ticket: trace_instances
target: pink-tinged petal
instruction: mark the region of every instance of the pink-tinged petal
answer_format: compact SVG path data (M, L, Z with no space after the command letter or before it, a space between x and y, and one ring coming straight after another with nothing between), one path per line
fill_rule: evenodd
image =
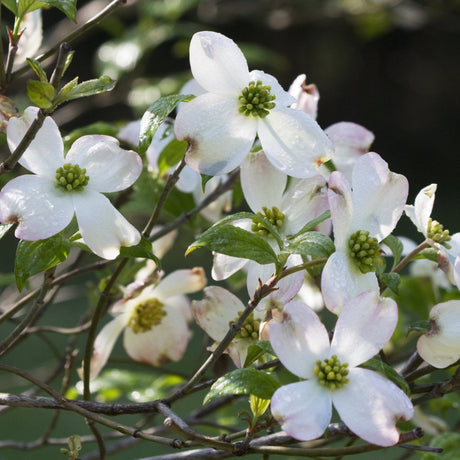
M97 255L105 259L115 259L119 254L119 250L121 246L132 246L140 243L140 234L137 229L133 226L121 215L104 195L90 190L85 190L85 194L74 193L72 196L76 215L80 231L83 239L87 246Z
M64 159L63 152L64 152L62 139L57 125L51 117L46 117L42 126L22 156L19 162L23 167L36 174L48 177L54 180L56 169L63 165ZM38 113L38 107L28 107L24 112L23 117L19 118L12 117L9 121L7 131L7 141L11 152L13 152L19 144Z
M97 377L101 370L106 364L114 346L116 341L124 328L125 328L129 319L129 313L125 313L119 316L118 316L105 325L101 330L97 336L94 343L94 350L90 366L90 378L93 379Z
M404 210L406 215L408 216L420 232L426 237L428 233L428 225L434 203L437 184L431 184L431 185L424 187L417 195L415 199L414 205L406 205Z
M354 298L348 300L345 304L336 324L333 339L331 345L331 353L337 355L341 361L345 361L352 367L359 365L376 355L390 339L398 321L398 311L396 302L390 298L379 298L378 292L369 291L361 294Z
M304 381L283 386L276 391L273 396L271 402L271 410L273 417L279 421L283 430L289 435L296 439L303 441L307 441L315 439L321 436L326 429L331 419L332 413L331 397L330 393L314 381Z
M460 254L458 257L457 255L454 265L454 280L456 284L458 289L460 289Z
M211 272L213 280L220 281L226 279L247 265L248 261L247 259L239 258L230 256L223 254L218 253L214 253L213 261L212 274Z
M317 360L327 358L330 347L328 333L326 329L315 312L301 302L297 301L292 301L286 305L284 309L282 322L272 322L269 329L270 341L275 352L282 363L289 371L302 378L315 378L314 367Z
M66 162L77 164L82 168L86 168L87 174L90 178L88 185L92 190L108 193L122 190L132 185L139 176L142 170L142 161L139 155L135 152L122 149L115 138L109 136L99 135L89 135L81 137L74 142L66 157Z
M257 121L253 118L246 117L238 112L238 99L211 93L207 93L194 99L181 109L176 117L175 132L177 139L187 141L189 145L186 155L186 162L194 170L202 174L213 175L218 175L227 173L239 166L252 147L257 132Z
M366 369L352 368L348 376L350 381L343 388L332 393L333 403L344 423L359 437L370 443L382 446L390 446L396 444L399 440L399 433L395 425L398 421L409 420L413 415L413 407L411 401L402 390L389 380L377 373Z
M201 178L199 174L186 165L179 174L179 178L176 184L177 189L185 193L190 193L194 191L197 187L201 187Z
M266 283L275 272L275 264L269 264L261 265L254 261L250 260L247 264L247 290L250 297L252 297L258 287L259 282Z
M351 231L364 230L369 231L370 235L380 241L390 234L396 225L404 209L408 193L408 180L402 175L391 172L388 168L388 164L376 153L371 152L359 157L353 170L352 186L353 190L354 216Z
M178 310L188 323L192 322L193 316L191 309L191 303L186 295L177 295L168 298L166 304L170 308L174 308Z
M296 77L296 78L290 86L288 92L290 94L297 100L291 107L303 111L315 119L317 118L317 109L320 96L319 92L315 84L306 84L306 74L302 74Z
M282 195L287 183L287 176L274 167L267 159L263 151L249 153L241 165L240 170L241 185L245 199L252 211L255 213L262 211L262 207L280 207Z
M278 106L271 110L267 117L259 120L258 127L258 133L261 144L267 157L274 167L288 175L300 178L306 178L317 174L317 168L315 162L325 157L330 158L333 152L333 145L315 120L305 113L297 110Z
M153 326L151 330L146 332L134 333L130 327L126 328L124 334L124 347L129 356L134 360L147 363L153 366L160 366L169 360L174 361L179 361L182 357L184 353L190 337L190 332L188 328L186 320L179 309L172 308L165 308L166 314L158 325Z
M230 345L227 348L225 352L228 354L237 368L243 368L247 355L248 347L256 343L256 339L234 339Z
M163 302L170 297L173 296L192 293L201 290L206 285L207 281L204 271L201 267L196 267L192 269L187 269L177 270L171 273L161 280L159 284L153 288L156 298Z
M444 368L460 359L460 300L451 300L435 305L430 312L431 330L419 338L417 345L418 352L425 361L437 368Z
M190 43L190 64L192 73L199 85L207 91L218 93L233 93L237 99L240 91L249 83L249 72L246 59L241 51L234 41L219 33L207 31L203 31L194 34Z
M306 223L319 216L329 208L327 190L325 179L320 174L313 177L300 180L292 180L283 198L281 209L285 216L285 224L283 227L285 234L290 235L296 234Z
M18 222L15 234L17 238L33 241L48 238L63 230L70 222L74 214L74 210L71 195L57 189L53 182L44 177L32 175L23 175L9 181L0 192L0 222L5 223Z
M245 308L242 302L234 295L225 289L217 286L204 287L204 296L202 300L198 301L196 300L192 302L192 313L198 325L213 339L217 341L221 341L227 332L230 324L238 319L239 315Z
M351 233L350 229L352 225L354 208L352 193L350 185L343 174L339 172L333 172L330 176L329 180L328 199L329 205L331 212L331 217L334 234L334 242L337 250L345 251L348 247L348 239Z
M323 269L321 281L321 288L325 304L329 310L338 315L341 311L346 301L355 297L363 292L368 291L379 292L378 280L374 272L363 274L348 257L347 255L342 252L337 251L330 256Z
M292 105L295 101L295 98L283 89L276 78L271 75L259 70L254 70L250 72L250 80L256 82L261 81L263 85L270 86L270 93L276 96L276 98L273 102L277 105L275 106L285 108Z

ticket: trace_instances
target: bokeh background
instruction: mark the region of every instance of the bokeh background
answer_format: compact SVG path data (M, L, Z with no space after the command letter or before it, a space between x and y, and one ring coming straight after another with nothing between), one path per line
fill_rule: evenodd
M305 73L309 82L316 83L320 92L318 121L323 128L339 121L351 121L361 124L373 132L376 138L372 148L387 161L393 171L404 174L409 179L411 203L421 188L431 183L438 183L438 188L433 216L453 232L460 231L459 204L459 162L460 2L454 0L139 0L128 2L72 44L77 52L67 73L69 80L78 74L81 81L107 74L119 82L114 91L88 99L72 102L58 109L53 116L64 133L98 121L123 122L139 118L147 107L160 96L177 92L190 77L188 58L188 44L193 33L202 30L214 30L231 37L241 48L247 57L250 69L260 69L275 76L286 89L298 74ZM73 28L81 26L110 2L100 0L80 1L76 25L54 9L43 12L45 38L42 51L66 36ZM11 416L17 423L23 417L31 423L24 425L27 435L9 429L8 417L0 417L0 439L34 439L34 425L39 434L41 417L49 421L48 412L29 419L32 411L15 411ZM4 277L12 269L15 239L9 236L0 241L0 267ZM64 303L55 320L70 326L75 320L75 303ZM9 89L20 109L29 105L22 94L28 73ZM43 453L0 450L0 459L21 458L42 459ZM28 360L39 358L33 344L10 359L27 367ZM63 417L63 427L74 424L75 432L82 426L74 417ZM401 224L401 233L417 236L406 218ZM62 458L55 448L47 451L47 458ZM17 381L0 383L0 392ZM114 458L132 458L123 452ZM180 244L176 259L181 258L183 253ZM3 23L11 19L5 11ZM3 143L2 158L8 153ZM5 28L2 22L2 33L5 38Z

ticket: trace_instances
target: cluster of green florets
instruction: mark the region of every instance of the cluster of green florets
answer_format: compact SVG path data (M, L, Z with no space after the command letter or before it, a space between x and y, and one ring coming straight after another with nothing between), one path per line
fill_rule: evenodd
M380 254L380 247L377 239L373 237L369 237L369 232L361 230L352 234L349 239L349 243L350 255L355 261L361 272L364 273L375 271L376 267L383 264L383 260Z
M349 374L348 363L342 364L335 354L328 359L316 361L314 372L318 378L320 384L327 387L331 391L339 389L349 382L349 380L346 376Z
M268 208L264 206L262 209L263 212L257 212L257 215L277 228L281 228L283 224L285 215L276 207ZM266 236L269 235L269 231L265 225L261 222L254 219L253 223L251 228L252 232L256 233L262 236Z
M161 303L157 298L152 298L137 304L129 320L128 325L133 331L135 333L143 333L149 331L154 326L160 323L162 319L166 314L163 303Z
M89 176L86 175L86 169L70 163L67 163L60 167L56 171L56 175L57 185L67 191L72 191L81 190L88 184L89 180Z
M427 236L434 241L445 246L446 248L450 249L451 247L447 242L451 240L451 237L448 230L443 228L443 225L437 221L430 218L428 224L428 229Z
M273 102L277 97L271 93L271 87L268 85L263 85L261 81L259 80L255 82L251 81L248 86L243 89L239 100L241 104L239 110L239 112L247 116L251 116L263 118L267 116L270 110L274 108L277 105Z
M245 321L241 327L239 332L234 337L240 339L244 338L248 338L257 340L259 336L260 321L254 319L254 315L252 312ZM242 311L238 311L238 317L241 317ZM237 317L234 322L235 322L239 319Z

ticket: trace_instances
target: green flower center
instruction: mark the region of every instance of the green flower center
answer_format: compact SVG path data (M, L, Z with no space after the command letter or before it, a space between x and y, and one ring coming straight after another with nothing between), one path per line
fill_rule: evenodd
M240 104L239 112L247 116L251 116L263 118L267 116L270 110L274 108L277 105L273 102L277 97L271 93L271 87L268 85L263 85L261 81L259 80L255 82L251 81L248 86L243 89L239 99Z
M262 211L264 212L257 212L257 215L277 228L281 228L284 222L285 215L276 207L268 208L263 206ZM251 228L252 232L256 233L262 236L266 236L269 235L269 231L266 225L262 222L258 221L254 219L253 224Z
M315 361L314 372L318 379L320 384L327 387L331 391L339 389L349 382L347 376L349 372L347 363L342 364L335 354L328 359Z
M244 338L248 338L257 340L259 336L260 321L254 319L254 315L252 312L245 321L241 327L239 332L234 337L240 339ZM243 312L239 310L238 317L232 322L235 323Z
M451 237L448 229L444 230L443 225L437 221L430 218L428 224L428 229L427 236L434 241L445 246L448 250L452 247L446 243L451 240Z
M60 167L56 171L56 176L57 185L67 191L74 191L81 190L88 184L89 180L89 176L86 175L86 169L70 163L67 163Z
M143 333L151 330L153 326L158 325L166 314L164 310L164 305L157 299L153 298L137 304L129 320L128 325L133 331L135 333Z
M362 273L369 273L367 272L375 271L376 267L383 264L383 259L380 254L380 247L377 239L369 236L369 232L360 230L351 235L349 239L349 246L350 254L353 259Z

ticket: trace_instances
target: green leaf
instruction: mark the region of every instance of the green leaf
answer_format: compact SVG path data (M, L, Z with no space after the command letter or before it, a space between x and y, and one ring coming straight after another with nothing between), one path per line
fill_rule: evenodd
M366 362L362 365L374 370L382 374L398 386L409 396L412 395L408 384L404 378L394 369L380 359L376 358L372 358Z
M401 281L401 276L397 273L382 273L379 277L379 281L383 281L384 284L396 294L398 294L399 289L399 285Z
M403 245L400 240L396 237L390 234L381 242L385 244L391 249L393 256L393 260L394 258L392 269L398 264L401 259L401 257L403 249Z
M247 352L246 358L244 364L245 368L249 366L258 359L262 356L267 353L273 356L275 356L274 352L269 341L258 341L257 343L249 346Z
M206 246L209 250L232 256L253 260L263 265L273 263L278 266L278 260L276 255L267 241L261 237L238 227L231 225L218 225L210 228L206 231L193 243L187 248L186 255L187 255L197 248Z
M160 176L170 170L169 169L177 164L181 160L185 153L187 146L187 142L183 141L178 141L177 139L173 139L162 151L159 156L157 164L158 165Z
M232 371L220 378L214 383L205 398L203 404L206 404L214 400L223 396L241 394L253 395L263 399L271 399L272 395L280 386L277 380L272 376L266 372L257 370L253 368L244 368Z
M460 433L446 432L447 433L442 433L432 438L430 442L430 447L437 447L442 449L442 454L436 453L423 452L419 452L421 460L458 460L460 457Z
M55 88L50 83L33 80L30 80L27 85L27 94L32 103L43 109L47 109L53 106L53 102L55 95Z
M416 321L409 324L408 329L408 333L414 332L427 333L431 328L431 322L428 320L419 320L421 321Z
M14 224L15 223L10 223L12 224L0 224L0 239L4 237L9 230Z
M17 4L16 0L3 0L2 3L2 5L7 7L16 17L17 15Z
M270 403L270 399L263 399L258 397L254 395L250 395L250 408L255 420L259 418L265 413L268 408Z
M103 76L96 79L88 80L74 86L68 91L63 94L59 93L56 99L55 104L56 106L64 102L72 100L79 98L86 97L98 94L105 92L110 91L115 87L116 82L107 76Z
M24 15L28 13L43 7L46 6L46 1L26 0L18 0L17 3L16 15L20 18L22 19Z
M141 120L139 143L139 153L144 154L151 143L154 135L158 128L180 102L189 101L195 97L192 95L176 95L164 96L160 98L151 105L144 114Z
M15 261L15 266L14 271L18 290L21 291L29 277L47 270L65 261L68 255L70 248L70 242L59 234L47 239L36 241L20 241L17 247Z
M76 8L77 0L41 0L45 3L53 7L55 7L65 14L68 18L75 22L76 18L76 13L77 9Z
M432 261L436 263L438 263L438 252L436 249L432 248L426 248L418 253L416 257L413 258L416 259L427 259Z
M294 237L295 238L299 236L304 233L308 232L312 230L318 225L329 218L330 218L331 214L329 210L327 210L319 216L306 224L304 226Z
M122 257L135 258L147 258L153 260L159 269L161 269L161 263L159 259L154 255L152 248L152 243L147 239L143 236L141 236L141 242L137 245L128 247L124 246L120 247L120 254Z
M38 77L41 82L44 83L48 83L48 79L46 74L40 62L31 58L27 58L27 61L29 65Z
M78 76L63 86L59 91L56 98L56 104L60 104L61 102L59 101L65 101L69 92L77 86L78 84L79 77Z
M331 239L327 236L319 232L314 231L310 231L305 233L299 234L289 240L289 244L287 248L287 251L294 254L300 254L301 256L328 257L336 250Z

